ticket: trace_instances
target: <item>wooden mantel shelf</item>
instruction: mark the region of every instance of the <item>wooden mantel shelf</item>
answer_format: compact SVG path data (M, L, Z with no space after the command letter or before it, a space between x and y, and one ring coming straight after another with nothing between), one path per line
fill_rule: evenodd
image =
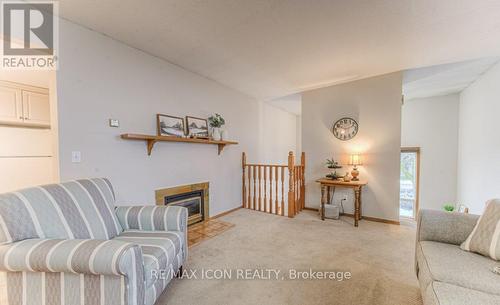
M157 142L177 142L190 143L207 144L218 145L218 154L220 155L222 151L226 145L233 145L238 144L238 142L230 141L218 141L205 139L191 138L172 137L164 136L144 135L140 134L132 134L128 133L123 135L122 133L121 138L127 140L139 140L146 141L148 155L151 155L152 150L154 146Z

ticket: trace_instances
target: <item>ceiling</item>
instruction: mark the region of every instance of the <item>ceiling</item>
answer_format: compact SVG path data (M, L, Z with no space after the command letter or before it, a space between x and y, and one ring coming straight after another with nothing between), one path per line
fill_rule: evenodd
M403 83L403 93L406 100L459 93L471 84L496 63L499 61L499 58L495 57L462 62L409 70L404 72Z
M62 17L112 37L129 45L254 97L266 101L309 89L401 70L500 55L500 0L312 0L168 0L164 1L152 0L65 0L59 2Z
M268 103L276 107L296 115L301 115L302 101L302 96L300 93L296 93L279 98L267 101L267 103Z

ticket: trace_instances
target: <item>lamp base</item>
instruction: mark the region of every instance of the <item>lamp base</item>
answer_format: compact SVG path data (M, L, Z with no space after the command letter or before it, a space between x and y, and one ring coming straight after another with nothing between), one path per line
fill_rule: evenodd
M358 175L359 177L359 172L357 168L358 167L354 167L351 172L352 179L350 180L355 181L359 181Z

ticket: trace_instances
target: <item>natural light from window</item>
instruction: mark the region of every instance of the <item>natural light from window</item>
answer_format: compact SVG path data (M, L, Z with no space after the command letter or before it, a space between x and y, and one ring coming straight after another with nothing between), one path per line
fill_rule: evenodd
M401 153L400 176L400 217L414 218L416 205L417 191L417 152L405 151Z

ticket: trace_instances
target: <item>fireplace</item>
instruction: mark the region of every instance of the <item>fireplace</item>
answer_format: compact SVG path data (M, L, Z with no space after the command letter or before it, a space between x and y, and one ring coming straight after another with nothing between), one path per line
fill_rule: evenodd
M200 183L161 189L155 191L156 203L159 205L174 205L183 206L188 209L188 225L208 220L209 194L209 182Z
M194 192L184 193L176 195L164 196L164 205L177 205L185 207L188 209L188 224L196 223L202 221L203 221L203 191L192 191Z

